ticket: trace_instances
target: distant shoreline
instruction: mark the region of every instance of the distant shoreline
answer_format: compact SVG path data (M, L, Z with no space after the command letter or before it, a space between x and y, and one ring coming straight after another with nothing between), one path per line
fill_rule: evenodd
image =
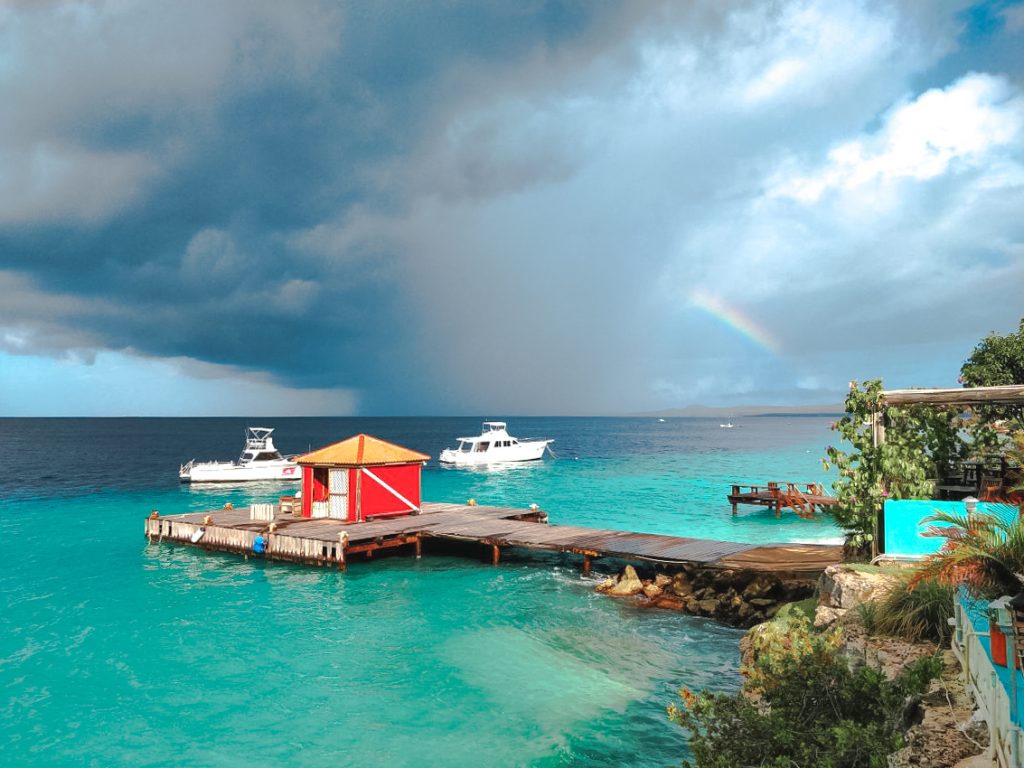
M688 406L683 408L646 412L635 415L639 416L660 417L747 417L770 416L842 416L845 412L845 407L841 404L825 404L796 406L776 405L727 406L720 407Z

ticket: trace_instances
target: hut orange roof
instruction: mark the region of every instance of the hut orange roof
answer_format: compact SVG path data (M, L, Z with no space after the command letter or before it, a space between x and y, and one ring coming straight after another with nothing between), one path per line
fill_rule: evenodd
M359 434L346 440L327 446L297 457L295 461L302 465L373 466L427 461L431 457L365 434Z

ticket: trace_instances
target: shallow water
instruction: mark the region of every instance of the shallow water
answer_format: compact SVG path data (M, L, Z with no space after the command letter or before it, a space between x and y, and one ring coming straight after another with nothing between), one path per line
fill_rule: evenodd
M301 765L671 765L686 757L685 737L663 713L681 685L732 690L738 683L737 630L600 596L569 559L509 557L496 568L467 556L394 557L352 565L346 574L204 553L175 545L145 545L141 520L154 507L166 514L274 498L282 486L191 488L177 485L175 469L184 459L236 456L244 419L19 420L0 420L0 456L11 471L0 482L0 539L7 550L0 572L0 600L6 629L0 636L0 735L5 763L47 765L248 765L255 761ZM552 521L744 541L816 540L837 535L832 526L750 509L733 518L724 497L731 482L822 478L818 458L829 437L827 418L740 419L732 431L700 419L509 419L513 435L556 437L554 460L492 472L428 467L423 475L425 499L518 505L541 504ZM365 431L435 455L457 435L476 433L479 419L276 419L278 444L285 451L300 451Z

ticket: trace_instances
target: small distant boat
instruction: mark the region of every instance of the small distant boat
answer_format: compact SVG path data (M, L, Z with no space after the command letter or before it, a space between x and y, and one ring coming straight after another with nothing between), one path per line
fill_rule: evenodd
M658 422L660 423L664 423L665 421L665 419L663 418L658 418Z
M179 478L181 482L239 482L277 480L286 481L296 481L301 479L301 473L297 464L285 457L275 448L271 434L274 428L258 427L248 427L245 445L238 461L212 462L197 462L193 459L179 467Z
M484 422L481 435L473 437L458 437L459 447L454 449L444 449L439 456L439 462L459 466L475 466L505 463L522 462L541 459L552 439L528 439L520 440L508 434L506 422Z
M726 422L728 423L723 423L719 424L720 428L725 428L729 429L734 427L734 425L730 422Z

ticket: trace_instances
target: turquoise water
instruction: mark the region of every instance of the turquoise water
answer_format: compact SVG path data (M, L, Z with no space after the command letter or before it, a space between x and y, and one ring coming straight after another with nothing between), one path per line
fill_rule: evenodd
M154 507L167 514L271 498L280 487L193 489L178 486L163 451L153 434L200 442L223 425L178 419L169 424L68 422L32 426L18 420L0 420L3 443L31 477L5 487L0 509L0 538L5 548L0 585L5 630L0 636L0 732L4 763L15 765L301 765L461 766L674 765L687 755L684 735L663 713L681 685L731 690L738 686L738 631L670 612L644 610L598 595L569 560L508 557L496 568L467 556L396 557L352 565L346 574L199 552L174 545L146 545L141 520ZM681 423L624 444L616 435L648 428L645 420L532 420L567 447L556 460L492 473L428 467L423 476L427 499L543 506L556 522L753 541L834 537L832 526L751 510L733 518L724 497L728 484L773 478L820 479L817 458L829 435L826 420L752 421L745 436L719 435L716 426ZM110 453L137 457L135 473L91 455L69 466L62 451L74 452L83 431L102 432ZM346 438L363 424L277 419L316 440L321 430ZM423 421L405 443L414 449L425 434L452 435L448 420ZM593 439L574 447L568 434L589 431ZM402 426L376 423L377 433Z

